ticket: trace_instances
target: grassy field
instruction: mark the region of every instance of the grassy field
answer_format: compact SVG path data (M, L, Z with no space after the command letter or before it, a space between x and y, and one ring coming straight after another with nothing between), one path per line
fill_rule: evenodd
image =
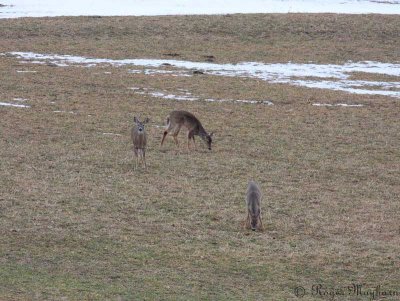
M26 98L30 108L0 107L0 300L297 300L293 290L301 285L307 292L301 300L372 300L368 295L356 296L346 289L353 284L363 284L363 292L372 292L379 284L382 291L397 291L398 295L377 300L400 300L400 180L400 103L396 98L303 88L251 79L206 76L176 77L162 75L128 74L128 67L100 66L89 68L25 64L13 57L0 56L0 101L14 102L13 98ZM358 16L289 14L285 15L229 15L223 16L95 18L91 17L0 20L0 52L28 51L112 58L172 58L201 61L212 54L218 63L247 61L343 63L347 61L373 60L398 63L400 16ZM171 136L160 149L164 120L172 109L184 109L195 113L208 131L215 131L214 146L211 153L198 141L198 151L189 153L185 149L185 134L180 135L181 151L177 153ZM132 86L176 93L180 88L205 98L271 100L275 105L170 101L134 93ZM263 233L244 230L242 224L245 218L244 194L249 179L257 180L263 191ZM134 162L129 133L134 114L149 118L148 170L133 170ZM355 108L312 106L315 102L364 104ZM322 284L321 295L312 293L312 286ZM379 80L400 81L398 77L379 76ZM328 294L343 288L345 296ZM361 73L354 78L364 79L372 77ZM33 73L17 73L21 70L37 71Z

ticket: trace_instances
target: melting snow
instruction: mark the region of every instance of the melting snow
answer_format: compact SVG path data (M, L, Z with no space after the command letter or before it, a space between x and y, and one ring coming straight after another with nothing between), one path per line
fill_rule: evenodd
M280 83L312 88L336 90L350 93L361 94L382 95L400 98L400 82L393 81L389 82L385 82L358 80L351 80L350 77L352 73L356 72L394 76L400 76L400 64L375 62L371 61L357 62L348 62L342 65L326 64L315 64L311 63L305 64L283 63L268 64L253 62L244 62L236 64L222 64L159 59L124 59L116 60L110 59L88 58L76 56L51 54L41 54L29 52L11 52L10 54L15 56L23 60L33 63L40 63L55 64L59 66L95 66L101 64L111 65L115 67L124 66L139 66L149 68L150 71L131 70L130 73L143 72L146 74L154 74L159 73L174 76L178 76L182 74L187 74L188 70L202 70L205 74L217 76L238 77L243 77L259 79L272 83ZM181 70L173 70L153 69L156 68L163 68L165 64Z
M21 108L28 108L31 107L27 105L17 104L10 103L0 102L0 106L18 107Z
M103 135L112 136L123 136L120 134L113 133L105 132L107 133L102 133Z
M57 113L63 113L76 114L74 111L66 111L60 110L56 110L52 112Z
M316 106L326 106L331 107L335 106L346 107L362 107L365 105L359 104L348 104L340 103L336 104L320 103L315 103L311 105Z
M400 14L400 0L294 0L229 0L228 5L226 0L118 0L114 1L104 0L91 1L87 0L73 0L65 1L43 0L1 0L5 7L0 7L0 18L31 17L60 16L69 16L92 15L104 16L129 15L139 16L146 15L182 15L250 13L331 13L360 14L372 13L387 14Z
M153 97L171 100L184 101L195 101L218 102L227 102L253 104L260 104L273 105L272 101L265 100L261 101L255 100L244 100L222 99L206 99L196 96L194 96L189 92L183 89L178 89L179 91L177 95L162 91L156 91L152 89L132 87L131 90L134 90L134 93L142 95L148 95Z
M129 73L135 74L154 75L158 75L163 74L173 76L184 76L189 77L194 76L187 71L177 70L173 70L153 69L145 69L143 70L129 70Z
M18 70L15 72L20 73L37 73L37 71L29 70Z

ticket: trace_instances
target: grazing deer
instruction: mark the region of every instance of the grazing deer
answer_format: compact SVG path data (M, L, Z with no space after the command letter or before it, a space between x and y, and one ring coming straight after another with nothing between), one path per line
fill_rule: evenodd
M213 133L208 134L204 128L199 120L192 114L186 111L172 111L167 118L166 126L161 143L162 147L165 138L170 131L175 141L177 147L179 146L178 142L177 137L182 126L184 126L188 131L188 142L187 146L189 152L190 148L190 141L192 138L195 149L196 147L194 135L198 135L203 140L207 143L208 149L211 150L212 139Z
M261 218L261 198L262 196L261 191L259 187L254 181L250 181L248 185L247 191L246 194L246 202L248 214L247 213L246 226L247 228L251 228L254 232L257 228L263 229ZM260 227L258 227L258 224L260 224Z
M144 165L145 169L147 169L145 157L145 150L147 142L147 138L145 128L145 124L149 122L149 120L147 117L142 123L135 115L134 120L134 125L132 128L131 132L131 136L133 144L133 148L136 160L135 163L135 169L138 167L140 159L141 159Z

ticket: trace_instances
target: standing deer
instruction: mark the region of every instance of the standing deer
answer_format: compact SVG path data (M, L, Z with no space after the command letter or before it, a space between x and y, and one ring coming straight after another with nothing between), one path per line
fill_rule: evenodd
M246 227L251 228L254 232L258 227L258 223L259 225L260 223L259 228L263 229L261 218L261 200L262 196L261 191L259 187L254 181L250 181L247 188L246 197L247 212Z
M172 111L167 118L166 126L161 143L162 147L165 138L170 131L174 139L177 147L179 146L178 142L177 137L182 126L184 126L188 131L188 142L187 147L190 152L190 141L192 138L195 149L196 147L194 135L199 135L201 139L206 142L209 150L211 150L212 139L213 133L208 134L204 128L201 123L194 115L189 112L185 111Z
M145 169L147 169L145 157L145 150L147 142L147 138L146 134L145 127L144 125L150 121L147 117L142 123L135 115L134 119L134 123L135 123L131 130L131 136L133 144L133 149L135 156L136 159L135 164L135 169L137 168L139 164L141 159L144 165Z

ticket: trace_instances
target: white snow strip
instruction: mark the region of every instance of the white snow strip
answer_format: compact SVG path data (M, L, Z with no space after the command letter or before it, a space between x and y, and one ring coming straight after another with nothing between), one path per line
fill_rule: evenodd
M348 104L340 103L336 104L320 103L315 103L311 105L316 106L326 106L331 107L335 106L346 107L362 107L365 105L359 104Z
M141 70L129 70L128 73L135 74L141 74L144 72Z
M259 102L255 100L233 100L236 102L245 103L252 104L256 104Z
M18 107L21 108L29 108L31 107L27 105L17 104L10 103L0 102L0 106Z
M228 0L175 0L117 0L113 1L105 0L73 0L65 1L43 0L2 0L2 4L6 6L0 8L0 18L63 16L80 16L84 15L99 16L124 16L131 15L135 16L174 15L229 14L238 13L330 13L363 14L375 13L382 14L400 14L400 0L394 0L282 0Z
M15 72L20 73L37 73L37 71L29 70L18 70Z
M72 111L66 111L60 110L56 110L52 112L57 113L63 113L76 114L76 112Z
M194 76L187 71L177 70L173 70L153 69L145 69L143 70L129 70L128 73L136 74L153 75L163 75L178 76L182 76L189 77Z
M111 133L102 133L103 135L116 136L123 136L121 134Z
M205 101L210 102L235 102L239 103L254 104L261 104L270 105L274 105L271 101L265 100L260 101L256 100L243 100L225 99L205 99Z
M163 70L157 70L158 73L179 72L185 73L189 70L202 70L205 74L217 76L236 77L243 77L259 79L272 83L280 83L312 88L336 90L357 94L361 94L382 95L400 98L400 82L383 82L359 80L350 80L351 74L355 72L364 72L362 73L396 76L400 77L400 63L385 63L369 61L359 62L348 62L342 65L332 64L316 64L310 63L306 64L284 63L269 64L254 62L244 62L236 64L222 64L173 60L151 59L124 59L118 60L108 59L88 58L76 56L51 54L40 54L29 52L11 52L10 54L24 60L31 60L34 62L46 62L51 64L62 65L94 66L98 64L107 64L116 67L129 65L156 68L162 68L166 63L178 69L184 69L175 71Z
M44 61L37 61L31 60L29 61L22 61L19 63L26 64L40 64L44 65L47 63Z
M134 87L130 89L136 94L145 95L149 95L153 97L165 99L169 100L186 101L195 101L218 102L233 102L251 104L259 104L274 105L271 101L266 100L262 101L252 100L243 100L221 99L204 99L200 97L194 97L191 93L186 90L178 89L181 95L177 95L165 92L157 91L151 91L148 88L144 89Z
M195 101L200 99L197 97L191 97L187 95L182 95L166 94L162 92L149 92L148 94L151 96L159 98L167 99L171 100L190 101Z

